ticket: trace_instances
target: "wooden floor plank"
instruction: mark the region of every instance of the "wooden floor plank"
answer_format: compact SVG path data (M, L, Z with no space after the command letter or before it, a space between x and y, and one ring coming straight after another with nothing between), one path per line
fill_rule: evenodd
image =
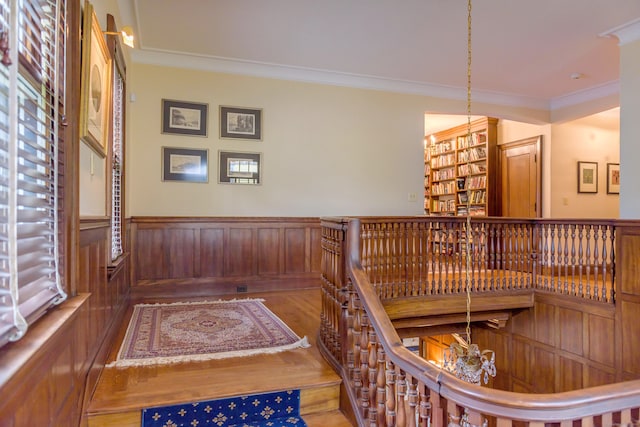
M264 298L266 306L285 322L299 336L306 336L312 347L291 350L279 353L208 361L149 366L120 368L112 367L104 368L88 408L88 416L136 411L146 407L167 405L294 388L305 389L318 386L339 384L341 379L323 359L316 346L320 315L320 289L315 288L294 292L278 292L225 296L221 299L246 298ZM132 310L130 306L126 320L121 327L117 341L108 358L108 362L114 360L125 332ZM146 303L194 300L194 298L146 300ZM208 300L218 300L217 296Z

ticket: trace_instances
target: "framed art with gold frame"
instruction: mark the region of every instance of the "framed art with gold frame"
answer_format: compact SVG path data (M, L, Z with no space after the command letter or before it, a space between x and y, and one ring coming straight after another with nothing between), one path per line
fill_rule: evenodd
M108 123L111 95L110 91L111 85L111 60L104 36L92 5L87 0L84 5L84 10L82 36L82 70L80 116L80 138L94 151L101 157L105 157L107 153Z

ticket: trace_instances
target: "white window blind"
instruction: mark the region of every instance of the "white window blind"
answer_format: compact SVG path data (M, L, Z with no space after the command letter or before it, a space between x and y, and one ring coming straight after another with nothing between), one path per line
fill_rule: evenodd
M58 266L59 250L58 192L60 137L60 119L64 105L64 85L65 7L64 0L0 0L2 11L1 33L8 39L8 51L3 52L5 60L0 65L0 301L0 346L23 337L28 327L53 305L61 302L67 297L61 284Z
M122 161L123 155L122 151L123 125L123 99L124 86L122 77L117 70L114 72L113 93L113 118L112 167L112 214L111 218L112 244L112 260L116 260L123 252L122 245L122 223L121 201Z

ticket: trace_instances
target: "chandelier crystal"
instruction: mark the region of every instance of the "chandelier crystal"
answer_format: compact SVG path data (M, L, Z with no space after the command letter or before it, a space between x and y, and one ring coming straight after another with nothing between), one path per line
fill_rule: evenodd
M453 342L448 349L445 350L444 359L444 368L451 372L457 377L467 382L474 384L481 385L481 379L486 384L489 380L489 376L495 377L496 373L495 360L495 354L493 350L480 350L477 344L468 344L460 337L456 333L454 336L458 342Z

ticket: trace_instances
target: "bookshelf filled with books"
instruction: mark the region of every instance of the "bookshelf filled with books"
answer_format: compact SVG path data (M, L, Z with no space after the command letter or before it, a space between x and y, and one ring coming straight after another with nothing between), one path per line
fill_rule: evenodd
M425 213L433 215L454 215L493 216L498 214L496 196L497 118L483 118L471 122L470 132L467 123L437 133L425 139Z

